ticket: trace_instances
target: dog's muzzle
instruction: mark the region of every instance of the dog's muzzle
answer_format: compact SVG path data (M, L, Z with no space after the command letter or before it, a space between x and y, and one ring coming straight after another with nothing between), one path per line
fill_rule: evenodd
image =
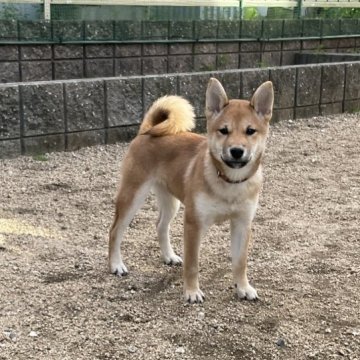
M230 155L231 155L233 159L238 160L239 160L243 157L244 153L244 149L235 147L230 149Z
M247 160L237 161L231 160L227 160L223 158L222 157L223 162L228 166L231 168L238 169L243 167L247 165L249 161Z
M223 162L228 166L235 169L241 168L247 165L250 159L249 157L244 156L245 151L241 148L236 147L229 149L230 156L223 156L221 157Z

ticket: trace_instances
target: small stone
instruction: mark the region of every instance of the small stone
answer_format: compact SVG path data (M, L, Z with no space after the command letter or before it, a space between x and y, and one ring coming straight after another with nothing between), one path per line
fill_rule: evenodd
M279 347L285 347L286 343L285 344L285 340L280 338L280 340L279 338L276 342L276 345Z
M343 350L339 349L338 352L339 355L344 356L345 356L345 352Z
M331 329L330 328L326 328L325 331L325 333L329 333L327 334L331 333Z
M178 347L175 352L175 353L180 354L184 354L185 353L185 349L182 347Z
M31 331L29 334L30 337L37 337L38 335L38 333L34 331Z
M202 320L205 318L205 313L203 312L199 312L198 317L201 321Z
M133 291L134 292L138 290L138 287L134 284L132 284L128 286L128 290Z
M137 349L136 347L131 345L131 346L128 347L128 352L133 353L134 353L138 350Z
M10 340L14 342L16 341L16 333L14 331L10 330L7 330L3 332L4 335L6 339Z

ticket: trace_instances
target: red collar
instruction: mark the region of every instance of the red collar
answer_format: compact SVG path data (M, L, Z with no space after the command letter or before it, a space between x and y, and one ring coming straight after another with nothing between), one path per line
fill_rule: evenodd
M232 184L237 184L242 183L248 180L248 178L247 178L240 180L234 181L230 179L224 174L219 170L217 168L217 176L226 182Z

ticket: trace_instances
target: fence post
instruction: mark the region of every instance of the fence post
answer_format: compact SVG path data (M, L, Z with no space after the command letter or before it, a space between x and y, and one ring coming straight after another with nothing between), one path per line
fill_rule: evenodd
M51 4L51 0L44 0L44 19L46 20L50 20L51 18L51 10L50 8Z
M296 17L301 18L302 16L302 0L298 0L298 16Z
M243 18L243 0L239 0L239 17L241 21Z

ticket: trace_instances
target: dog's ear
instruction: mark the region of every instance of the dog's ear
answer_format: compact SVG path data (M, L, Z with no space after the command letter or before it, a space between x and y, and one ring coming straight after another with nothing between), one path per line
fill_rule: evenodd
M259 115L268 121L271 119L274 99L274 94L273 85L271 81L267 81L258 87L253 96L250 102L251 105Z
M228 103L228 98L224 89L220 82L214 78L210 78L207 89L206 94L206 110L205 108L206 117L208 118L220 112Z

